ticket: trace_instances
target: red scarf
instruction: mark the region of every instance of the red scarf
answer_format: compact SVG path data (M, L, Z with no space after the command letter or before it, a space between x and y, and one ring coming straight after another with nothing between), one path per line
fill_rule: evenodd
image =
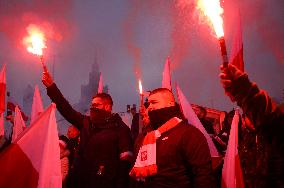
M137 178L143 178L149 176L151 176L157 174L156 155L156 140L164 133L173 128L181 122L182 120L176 117L173 117L161 126L156 130L150 132L146 135L140 148L137 156L136 161L134 166L130 172L130 176Z

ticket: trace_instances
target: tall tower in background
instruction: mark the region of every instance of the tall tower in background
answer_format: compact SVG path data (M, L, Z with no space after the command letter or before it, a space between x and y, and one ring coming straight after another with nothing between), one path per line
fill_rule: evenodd
M89 79L87 84L85 85L81 85L81 97L78 103L76 104L75 105L76 110L80 111L81 113L85 113L89 110L90 104L90 102L93 96L97 93L98 87L99 82L100 72L97 60L96 58L95 61L92 65L91 71L89 74ZM104 92L108 92L108 86L104 86L103 90Z

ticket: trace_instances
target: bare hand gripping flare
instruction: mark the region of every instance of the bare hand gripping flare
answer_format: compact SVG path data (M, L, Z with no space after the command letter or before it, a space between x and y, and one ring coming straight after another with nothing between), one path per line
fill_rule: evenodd
M228 60L226 46L224 37L223 24L223 20L221 16L223 13L223 9L221 8L219 0L198 0L197 5L197 9L198 9L207 17L208 17L213 26L220 45L222 58L224 67L227 67L228 63Z

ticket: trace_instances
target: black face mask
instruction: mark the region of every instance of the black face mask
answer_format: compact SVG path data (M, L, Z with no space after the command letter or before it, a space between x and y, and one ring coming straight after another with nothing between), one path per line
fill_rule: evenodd
M98 124L105 123L110 116L111 116L111 112L108 112L108 111L96 108L91 108L90 111L90 118L92 123Z
M148 112L149 117L152 128L156 130L158 128L169 120L174 117L178 117L181 118L182 116L180 111L178 107L176 106L171 106L173 107L168 107L160 109L154 110Z

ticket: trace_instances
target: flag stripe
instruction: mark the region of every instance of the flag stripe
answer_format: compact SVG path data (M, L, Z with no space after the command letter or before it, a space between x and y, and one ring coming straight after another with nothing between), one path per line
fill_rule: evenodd
M18 106L17 107L16 105L15 110L14 124L13 128L12 141L13 143L26 127L23 119L21 115L21 114L20 110Z
M5 63L2 67L0 74L0 113L5 111L5 103L6 87L6 65Z
M236 187L239 188L243 188L245 187L243 177L242 169L240 163L241 165L239 155L236 155L235 160L235 164L236 162L235 166L236 170L235 168L236 183Z
M170 64L170 60L171 59L167 58L166 62L165 62L163 74L162 83L162 87L165 88L169 88L167 89L172 90L171 85L171 79Z
M239 114L238 110L235 110L235 114L232 121L229 139L227 149L224 160L224 163L222 171L222 178L221 187L224 188L243 188L244 186L243 180L242 171L238 154L238 132Z
M56 188L61 188L62 184L60 161L60 152L55 114L55 104L53 104L37 118L34 123L27 128L18 136L13 145L0 158L0 170L1 174L0 183L0 187L30 187L45 188L49 187ZM16 181L23 176L24 173L25 180L21 180L22 184L18 184L12 183L13 186L8 186L12 181ZM6 164L5 168L1 167ZM34 171L38 172L35 175ZM22 173L18 173L19 170ZM32 176L36 175L36 178Z
M11 111L15 112L15 106L16 106L13 102L9 101L7 101L7 109ZM27 121L28 119L27 115L22 111L21 110L20 106L19 108L21 112L22 117L24 121Z
M4 136L4 112L0 113L0 137L3 136Z
M36 84L34 92L33 101L31 115L31 124L34 123L34 122L44 110L41 96L38 86Z
M211 157L218 157L219 155L219 154L211 138L198 118L196 114L193 110L190 103L188 101L184 95L182 91L176 83L176 89L178 98L181 108L182 111L185 117L187 118L188 122L197 128L202 132L206 139L210 150Z
M244 67L243 52L243 47L242 32L241 17L240 12L239 12L237 20L238 20L237 27L236 25L236 30L233 41L232 46L231 54L230 59L230 63L234 65L239 69L242 71L244 71Z
M236 53L231 63L232 64L236 66L236 67L242 71L244 71L244 67L243 54L243 45L240 50L239 48L239 50L237 54Z
M30 160L17 144L12 144L2 152L0 156L1 175L0 178L0 187L11 188L27 187L28 188L36 188L38 184L38 180L39 176L37 171L33 166Z
M6 84L4 83L0 83L0 113L5 111L5 102L6 88Z

